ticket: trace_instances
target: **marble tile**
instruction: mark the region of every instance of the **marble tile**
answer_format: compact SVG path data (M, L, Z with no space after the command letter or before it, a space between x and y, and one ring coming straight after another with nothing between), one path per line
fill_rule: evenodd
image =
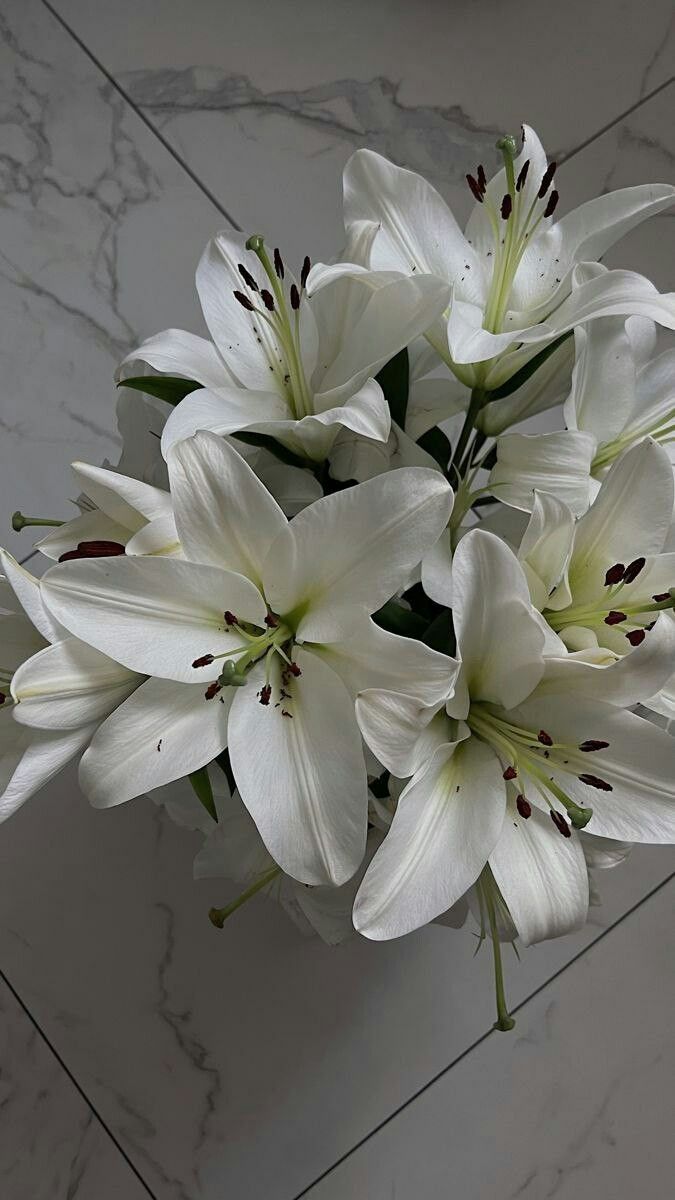
M566 162L561 170L563 182L560 205L570 208L591 196L645 182L675 183L675 84L671 84ZM636 228L607 254L605 261L611 267L623 267L645 274L662 290L673 290L673 264L675 257L675 207Z
M113 372L121 356L142 337L170 323L199 328L200 316L194 293L194 269L204 243L223 218L38 0L11 0L0 17L0 176L3 198L0 210L0 306L0 354L3 366L0 455L0 541L20 557L33 544L30 530L16 536L8 524L13 509L40 516L66 516L70 511L69 463L76 458L99 460L116 452Z
M225 883L191 881L194 836L171 825L149 800L140 800L106 812L92 811L82 797L70 770L5 824L0 841L0 959L38 1020L160 1200L221 1200L223 1194L289 1200L487 1029L493 1020L491 966L486 953L473 960L474 937L435 927L387 945L356 940L335 950L303 938L278 908L263 899L251 901L221 933L213 929L205 914L234 894ZM670 848L639 848L626 868L602 876L603 903L584 932L524 953L521 963L507 961L508 990L513 1004L521 1000L673 870ZM646 995L652 981L639 978Z
M7 1200L145 1200L151 1194L135 1174L42 1038L5 983L0 980L0 1108L2 1112L0 1127L0 1191Z
M431 0L412 6L402 0L373 0L368 4L307 0L273 4L266 0L242 0L225 6L217 0L198 0L188 8L178 0L137 0L103 13L85 0L54 0L57 9L242 225L281 241L290 257L324 257L340 248L340 173L348 155L363 144L428 175L461 212L468 207L464 174L479 162L493 163L495 136L526 121L536 126L553 155L568 153L668 78L675 30L669 0L655 0L640 9L624 0L607 0L590 6L583 0L544 10L535 0L520 0L518 5Z
M675 1060L672 1036L673 980L672 970L674 884L670 882L522 1009L513 1035L493 1034L316 1186L304 1194L308 1200L344 1200L345 1196L382 1200L437 1200L442 1196L461 1196L463 1200L598 1200L622 1200L642 1195L662 1200L671 1195L675 1161L672 1134L672 1082Z

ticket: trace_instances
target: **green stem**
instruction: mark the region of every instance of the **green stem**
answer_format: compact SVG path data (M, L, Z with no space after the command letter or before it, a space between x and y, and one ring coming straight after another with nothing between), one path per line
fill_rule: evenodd
M509 1031L513 1029L516 1022L509 1012L505 997L501 950L497 927L493 898L488 888L484 888L484 894L493 948L497 1019L493 1027L500 1031Z
M226 919L275 878L281 871L280 867L276 866L264 874L229 904L220 909L214 908L209 909L209 919L216 928L222 928Z
M470 435L475 425L476 419L485 401L486 394L482 388L475 387L472 391L470 401L464 421L453 455L449 470L452 476L453 467L459 474L459 467L467 448Z

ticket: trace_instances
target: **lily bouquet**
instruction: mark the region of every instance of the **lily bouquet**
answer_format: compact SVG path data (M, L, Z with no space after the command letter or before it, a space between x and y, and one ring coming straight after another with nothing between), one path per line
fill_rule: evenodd
M110 807L149 792L177 819L204 834L194 874L238 880L240 895L209 915L216 926L259 891L279 899L298 923L335 943L354 931L372 940L394 938L435 920L459 927L470 920L494 952L498 1029L513 1026L502 987L501 944L553 938L583 925L594 893L590 872L622 862L633 843L675 840L675 741L667 730L675 712L675 550L671 448L675 434L675 350L656 350L656 327L675 330L675 299L635 272L607 269L598 262L616 239L675 199L670 186L633 187L599 197L556 221L555 167L527 126L521 140L501 139L502 169L489 182L482 166L467 181L476 203L464 234L432 185L365 149L352 156L344 177L346 245L340 261L312 266L306 257L296 277L260 236L216 235L199 264L196 283L210 339L172 328L149 338L121 364L118 416L125 449L117 468L74 463L79 513L67 521L14 516L14 526L51 526L36 548L52 563L38 578L3 551L0 812L5 818L76 756L82 789L96 807ZM556 410L554 431L535 432L523 422L546 409Z

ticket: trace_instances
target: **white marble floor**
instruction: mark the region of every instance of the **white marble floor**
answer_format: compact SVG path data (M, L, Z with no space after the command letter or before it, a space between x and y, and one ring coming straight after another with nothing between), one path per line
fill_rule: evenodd
M0 1068L7 1133L0 1138L0 1175L8 1198L154 1196L159 1200L294 1200L452 1061L463 1059L313 1190L315 1197L412 1198L576 1195L627 1200L635 1195L634 1154L647 1164L639 1182L653 1200L666 1200L670 1144L658 1122L668 1107L668 1081L660 1046L673 996L672 932L663 914L673 857L669 849L641 850L626 869L603 878L603 904L585 932L531 952L508 968L511 997L523 1006L517 1039L482 1038L492 1019L487 957L472 961L472 939L436 928L382 947L355 942L335 951L302 940L271 905L254 902L220 935L205 918L220 889L191 882L192 839L143 800L103 814L88 809L70 773L3 826L0 845L0 967L82 1090L78 1092L9 993L0 997L6 1052ZM113 6L87 0L4 0L0 14L0 160L4 194L0 211L3 381L0 456L3 511L67 512L66 466L76 456L98 461L115 448L112 370L127 347L159 327L201 325L192 290L193 269L206 237L226 221L268 232L293 254L328 255L339 243L339 171L354 146L367 143L429 173L459 209L466 207L462 173L489 151L501 124L531 120L561 157L561 205L568 206L609 186L674 176L671 4L658 0L641 10L621 0L504 3L293 0L121 0ZM673 217L669 215L631 237L614 257L672 287ZM453 1134L425 1116L436 1104L457 1119ZM15 554L29 554L30 540L5 528L3 540Z

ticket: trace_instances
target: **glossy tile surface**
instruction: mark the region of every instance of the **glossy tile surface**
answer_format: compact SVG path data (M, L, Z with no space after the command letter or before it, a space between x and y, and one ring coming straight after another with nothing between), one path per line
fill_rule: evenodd
M430 1200L458 1194L464 1200L541 1200L554 1196L559 1200L623 1200L642 1195L664 1200L671 1194L675 1161L670 1120L675 1049L672 1034L672 966L675 884L669 883L521 1009L513 1035L493 1034L307 1194L307 1200L343 1200L347 1197L366 1197L370 1200Z

